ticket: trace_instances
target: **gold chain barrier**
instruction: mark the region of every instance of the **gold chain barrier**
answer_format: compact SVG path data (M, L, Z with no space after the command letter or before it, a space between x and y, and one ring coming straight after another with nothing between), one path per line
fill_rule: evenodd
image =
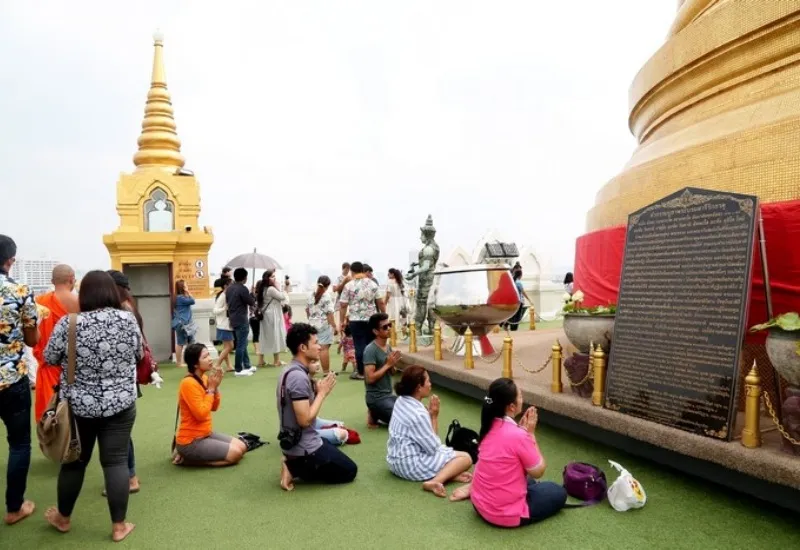
M795 439L790 436L778 419L770 400L768 392L764 391L762 393L768 412L777 428L783 437L790 443L795 446L800 446L800 441Z
M745 379L745 393L746 397L745 410L745 425L742 431L741 444L748 448L756 448L762 445L760 425L760 404L762 396L764 401L766 410L783 438L794 446L800 446L800 442L792 437L780 422L772 404L768 392L762 390L760 377L757 370L757 365L755 360L751 369Z

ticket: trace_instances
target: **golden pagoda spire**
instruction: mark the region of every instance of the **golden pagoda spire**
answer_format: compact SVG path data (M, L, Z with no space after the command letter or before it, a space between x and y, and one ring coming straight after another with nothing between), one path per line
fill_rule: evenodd
M153 37L154 41L154 53L151 86L147 96L144 119L142 123L142 131L138 139L138 150L132 158L137 169L152 167L182 168L186 162L180 151L181 143L177 135L173 109L170 95L167 89L163 59L163 34L157 30Z

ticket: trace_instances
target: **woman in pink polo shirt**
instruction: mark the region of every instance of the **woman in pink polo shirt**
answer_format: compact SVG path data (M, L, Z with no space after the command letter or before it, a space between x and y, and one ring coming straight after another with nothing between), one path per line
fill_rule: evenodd
M522 410L523 405L521 393L512 379L501 378L494 381L490 386L482 407L479 455L471 486L458 488L452 496L452 500L470 499L479 515L490 524L501 527L515 527L529 525L550 517L562 509L567 499L567 493L563 487L553 482L538 482L545 472L546 463L539 449L534 435L538 419L536 409L529 406L517 424L514 419Z

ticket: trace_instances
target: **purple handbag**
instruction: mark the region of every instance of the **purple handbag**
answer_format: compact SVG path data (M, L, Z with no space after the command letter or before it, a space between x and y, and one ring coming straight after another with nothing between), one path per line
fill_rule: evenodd
M603 501L606 495L607 489L607 483L605 473L595 466L585 463L571 462L563 469L563 485L568 495L584 501L580 504L568 504L564 507L578 507L594 505Z

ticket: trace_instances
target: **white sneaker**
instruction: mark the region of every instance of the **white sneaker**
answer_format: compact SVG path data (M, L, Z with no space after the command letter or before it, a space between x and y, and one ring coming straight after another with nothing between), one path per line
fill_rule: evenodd
M239 372L235 372L234 376L235 375L237 377L245 377L252 376L253 373L251 371L247 370L243 370Z
M245 369L252 374L256 373L257 371L256 367L252 366L248 369Z

